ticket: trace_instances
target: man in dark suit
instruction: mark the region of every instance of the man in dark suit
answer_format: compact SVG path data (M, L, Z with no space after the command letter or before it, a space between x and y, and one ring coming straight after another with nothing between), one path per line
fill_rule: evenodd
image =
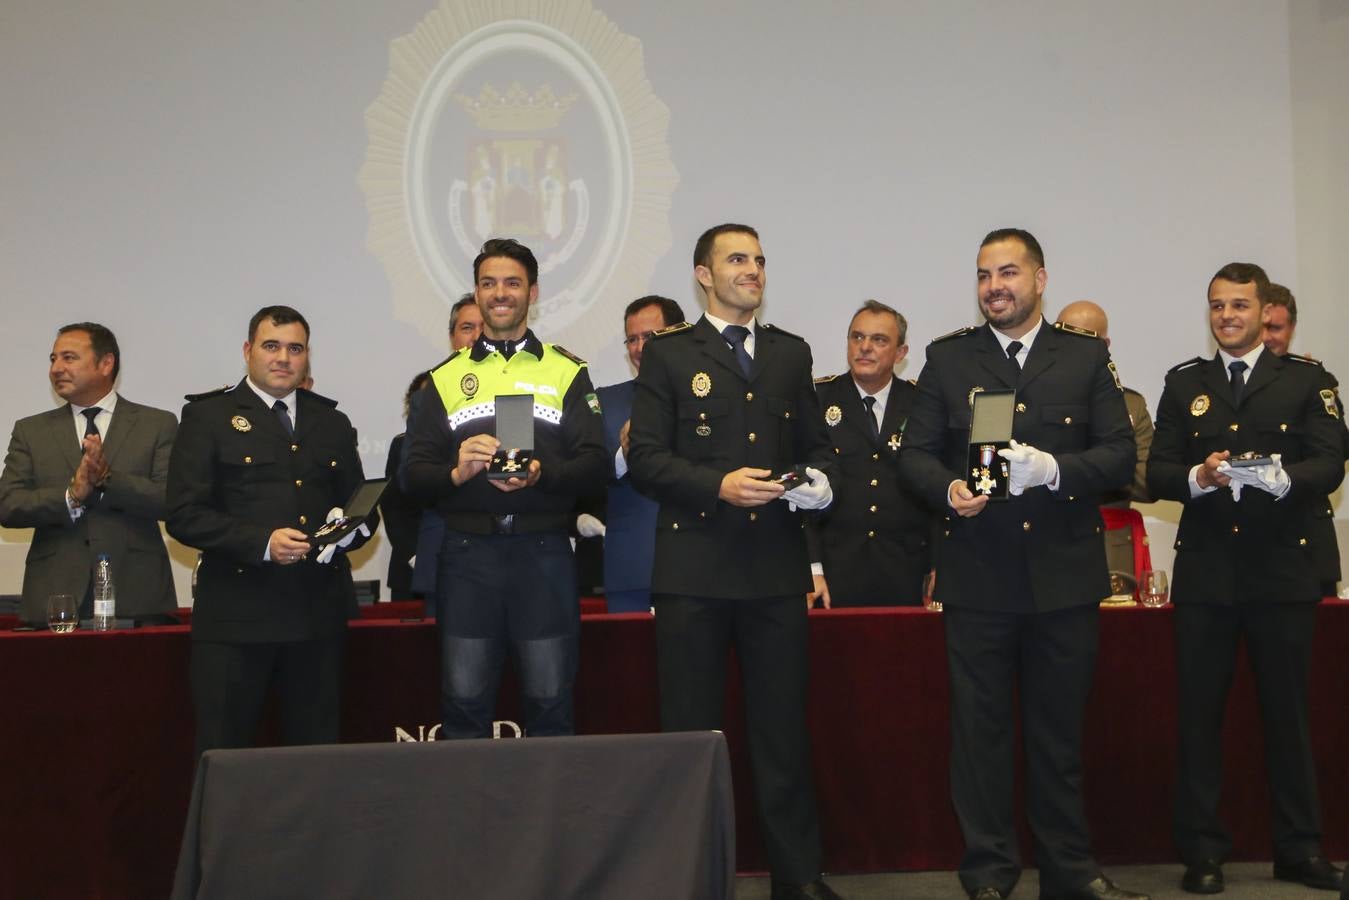
M120 350L112 331L96 323L79 323L60 328L51 354L49 376L55 393L68 402L62 407L19 420L15 425L0 481L0 524L14 528L35 527L24 576L20 618L33 625L46 625L46 600L52 593L70 594L80 603L82 617L92 616L92 569L99 555L108 554L117 591L116 617L134 619L140 624L172 623L177 603L169 561L158 523L163 518L165 486L177 422L171 413L127 401L113 390L120 368Z
M628 473L629 434L635 379L596 389L603 415L605 444L610 466L603 520L605 597L608 612L647 612L650 608L650 590L658 504L637 492ZM684 321L683 311L675 300L651 294L629 303L624 315L625 349L635 372L639 372L645 344L656 332Z
M332 401L297 388L309 354L309 326L301 314L287 306L270 306L253 316L243 351L248 376L235 387L188 399L171 459L167 495L169 534L202 552L192 623L191 681L196 717L196 750L248 746L253 742L266 696L273 684L279 693L283 741L288 744L328 743L338 740L339 693L346 622L354 601L350 566L343 551L360 545L376 522L320 549L309 538L364 480L353 427Z
M916 605L922 602L923 580L930 567L929 543L933 518L925 503L899 483L897 465L904 430L917 391L913 384L895 377L894 366L907 355L907 322L894 308L870 299L855 314L849 325L847 344L848 373L816 380L816 389L836 459L838 477L832 481L836 498L818 523L808 522L815 592L825 608L870 605Z
M1179 700L1179 770L1173 831L1185 869L1181 887L1197 894L1223 891L1222 864L1232 843L1217 814L1222 781L1221 732L1238 646L1244 640L1253 671L1264 726L1267 767L1273 810L1274 877L1321 889L1340 889L1342 873L1323 857L1314 762L1311 751L1307 694L1316 606L1321 594L1312 548L1315 509L1344 479L1338 403L1319 363L1266 351L1260 335L1269 282L1261 267L1247 263L1232 263L1219 270L1208 287L1209 320L1218 351L1213 359L1195 358L1174 368L1167 374L1147 473L1152 495L1185 504L1177 533L1173 593ZM1240 467L1238 456L1250 450L1267 463Z
M969 897L987 900L1008 896L1020 874L1013 814L1015 691L1018 686L1026 755L1026 812L1036 844L1042 898L1139 898L1105 878L1091 855L1081 789L1082 716L1094 674L1099 602L1110 594L1098 502L1102 492L1129 484L1135 457L1133 434L1105 343L1044 322L1040 311L1047 276L1039 243L1023 229L999 229L984 237L977 259L977 297L987 324L938 338L929 347L901 451L900 476L946 517L936 548L936 597L944 605L952 710L951 793L967 847L958 875ZM965 481L973 393L984 390L1016 389L1012 448L1002 451L1008 464L1010 495L1000 503L970 490Z
M707 313L695 324L666 329L646 345L633 402L628 461L634 485L659 503L652 588L655 611L662 729L669 731L722 728L727 651L733 642L742 672L748 737L761 825L771 870L773 900L838 897L820 878L821 851L805 715L808 675L808 625L804 597L812 586L798 508L823 509L832 497L828 477L832 455L812 384L810 347L799 337L755 321L765 285L764 256L754 229L729 223L704 232L694 250L694 272L707 300ZM771 478L795 467L804 471L800 485L788 490Z
M1333 505L1328 497L1317 503L1312 513L1314 534L1309 544L1321 584L1322 596L1335 596L1341 575L1340 555L1334 519ZM1279 356L1289 355L1289 351L1297 326L1297 302L1291 291L1283 285L1270 283L1262 321L1262 340L1267 350ZM1349 435L1344 418L1340 416L1340 429L1345 458L1349 460ZM1338 380L1328 372L1329 388L1338 395ZM1310 357L1295 357L1309 361Z

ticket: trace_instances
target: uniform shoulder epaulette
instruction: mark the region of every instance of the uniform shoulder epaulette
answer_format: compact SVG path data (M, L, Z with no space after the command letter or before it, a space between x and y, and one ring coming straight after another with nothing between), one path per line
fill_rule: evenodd
M835 374L833 375L822 376L814 379L814 383L818 385L832 382L840 376Z
M668 326L658 330L653 333L651 339L663 338L689 331L693 327L691 323L685 321Z
M978 329L974 326L967 326L934 338L930 342L930 344L935 344L947 341L958 337L962 337L973 333Z
M337 408L338 401L305 389L299 388L296 393L302 393L312 399L332 408Z
M184 399L190 403L220 395L232 390L233 386L228 384L219 388L201 393L189 394L184 395Z
M799 335L786 330L776 325L768 323L763 323L761 327L781 335L799 340L803 342L806 340Z
M558 344L551 344L552 349L574 363L579 366L586 366L587 364L585 360L577 356Z
M1307 356L1291 353L1284 354L1284 359L1290 360L1319 367L1324 369L1324 364L1319 360Z
M1169 369L1167 373L1169 375L1195 365L1205 362L1205 358L1197 356L1182 362Z
M1056 322L1053 326L1055 330L1062 332L1084 337L1099 338L1098 333L1094 330L1063 322Z

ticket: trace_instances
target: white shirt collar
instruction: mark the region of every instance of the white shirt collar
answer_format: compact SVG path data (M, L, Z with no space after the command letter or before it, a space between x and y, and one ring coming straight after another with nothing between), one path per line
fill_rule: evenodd
M1019 340L1022 345L1019 357L1023 359L1027 356L1044 322L1043 317L1039 317L1031 330L1019 338L1014 339L1005 335L997 329L990 326L993 334L998 341L1005 355L1008 346L1014 340Z
M1248 379L1258 359L1265 348L1264 342L1258 342L1254 348L1246 354L1240 357L1234 356L1219 348L1219 355L1225 368L1238 359L1246 362L1248 367L1243 374L1243 380Z
M873 394L869 394L854 378L853 382L861 398L865 398L869 396L875 397L877 406L884 408L887 402L894 381L893 376L885 382L885 386Z
M83 411L88 408L97 407L104 413L111 415L114 411L117 400L117 395L115 389L95 403L88 406L80 406L73 403L70 404L73 414L76 419L81 419Z
M725 320L718 318L705 311L704 318L720 333L727 327L733 324ZM748 325L744 326L749 329L751 339L754 335L757 327L757 321L752 319Z
M285 403L289 414L294 422L296 413L296 390L292 391L282 398L275 398L261 389L252 381L250 377L246 376L245 380L248 385L269 409L273 407L276 400L280 399Z

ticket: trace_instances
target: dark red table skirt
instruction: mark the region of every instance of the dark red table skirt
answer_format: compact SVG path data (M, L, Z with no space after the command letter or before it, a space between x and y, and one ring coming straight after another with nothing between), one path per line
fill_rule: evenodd
M123 633L67 635L0 633L0 682L6 686L0 765L5 781L0 809L0 897L160 897L168 892L191 787L192 716L187 682L188 628L180 626ZM811 625L812 679L810 711L826 865L832 871L954 868L962 845L948 798L948 698L941 616L918 609L813 612ZM1104 610L1097 680L1087 721L1085 783L1095 851L1105 864L1172 860L1169 811L1174 775L1176 717L1174 653L1169 610ZM436 641L433 623L373 619L352 623L343 727L347 742L426 738L438 721ZM582 733L639 733L658 729L652 623L644 614L584 618L576 720ZM1344 714L1349 677L1349 602L1326 601L1321 609L1313 663L1312 723L1324 815L1325 849L1334 859L1349 856L1349 721ZM1236 681L1227 719L1224 808L1240 859L1269 859L1268 804L1258 719L1250 678L1243 665ZM728 729L737 797L738 869L764 869L739 721L739 690L729 691ZM517 706L506 698L500 713L509 720Z

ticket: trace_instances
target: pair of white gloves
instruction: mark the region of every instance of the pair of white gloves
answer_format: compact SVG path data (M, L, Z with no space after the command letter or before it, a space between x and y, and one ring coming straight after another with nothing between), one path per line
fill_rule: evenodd
M1247 488L1262 490L1272 495L1279 500L1291 489L1291 480L1281 463L1281 454L1270 454L1271 463L1267 465L1240 467L1231 466L1226 459L1217 465L1217 471L1229 478L1234 501L1240 502L1241 492Z
M812 510L824 508L832 502L833 496L832 489L826 476L819 470L813 467L806 467L807 482L785 492L781 498L788 501L789 508L793 513L798 509ZM577 519L577 532L583 538L602 537L606 534L606 525L591 514L580 514Z
M317 564L329 564L334 557L338 549L346 549L353 543L358 535L369 538L371 534L366 524L363 523L338 541L325 545L315 558ZM335 507L328 512L325 522L330 523L336 521L344 516L343 508Z
M1019 496L1028 488L1054 484L1058 481L1059 471L1058 464L1053 456L1030 445L1011 440L1010 447L998 451L998 456L1009 462L1009 494Z

